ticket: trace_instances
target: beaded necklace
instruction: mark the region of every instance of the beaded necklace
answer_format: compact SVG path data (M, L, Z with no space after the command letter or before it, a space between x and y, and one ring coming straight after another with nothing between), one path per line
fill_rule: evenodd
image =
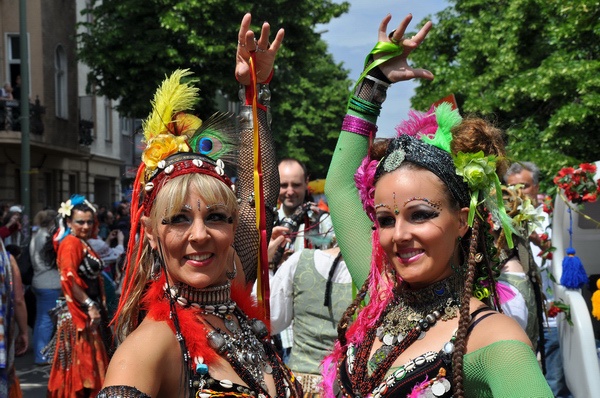
M170 286L166 282L164 286L165 296L172 302L186 308L202 309L204 314L214 315L222 319L225 326L229 333L214 325L203 316L203 321L213 329L207 335L207 340L210 347L221 356L225 357L234 370L249 387L250 391L258 391L258 397L269 397L268 388L265 382L263 373L272 374L276 385L277 396L294 396L290 387L295 382L283 371L284 365L277 356L268 340L270 334L265 324L258 319L250 319L237 306L231 298L231 284L229 280L223 285L200 289L180 283ZM190 385L195 392L194 396L208 396L207 392L216 382L229 388L233 385L231 381L225 380L218 382L208 376L208 366L201 357L195 357L193 369L190 365ZM189 352L184 360L189 363ZM178 336L179 341L184 341L183 336Z
M454 274L421 290L409 290L405 286L401 286L398 293L390 301L374 327L368 331L363 342L356 350L351 346L347 352L348 360L348 372L352 386L354 396L367 396L380 382L396 359L415 341L424 337L426 332L440 319L444 321L458 316L460 299L463 289L462 281L458 275ZM376 336L382 341L383 345L377 349L369 361L369 356Z

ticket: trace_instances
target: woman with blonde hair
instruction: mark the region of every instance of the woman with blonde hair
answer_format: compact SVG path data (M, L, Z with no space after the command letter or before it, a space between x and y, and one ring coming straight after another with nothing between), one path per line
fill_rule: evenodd
M270 24L264 23L257 41L250 29L251 16L247 13L243 18L238 36L236 78L243 87L240 98L247 98L242 110L240 144L239 181L235 189L225 169L225 162L233 138L226 135L226 131L238 136L227 117L219 116L203 122L187 112L195 104L198 89L194 87L188 71L177 71L164 81L154 98L152 112L144 124L146 144L136 182L131 212L132 225L126 272L116 322L118 337L123 340L109 366L104 387L98 397L253 397L298 397L301 392L294 377L276 354L261 312L249 295L251 286L245 286L242 270L251 281L257 270L259 241L268 242L270 231L268 227L261 234L256 228L262 202L267 210L274 207L278 192L278 182L268 116L269 94L268 87L275 57L285 34L281 29L269 45ZM253 146L260 149L264 177L264 195L253 195ZM271 226L273 213L267 213L265 226ZM133 238L138 231L139 238L136 243Z

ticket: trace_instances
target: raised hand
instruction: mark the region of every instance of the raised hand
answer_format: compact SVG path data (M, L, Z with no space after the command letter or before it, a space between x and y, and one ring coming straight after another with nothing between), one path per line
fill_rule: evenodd
M238 35L238 45L237 49L235 75L237 80L244 85L249 85L251 82L251 77L249 61L252 56L258 83L266 82L272 71L275 59L284 37L284 29L279 29L272 43L269 43L270 25L266 22L263 23L260 34L260 37L256 40L254 32L250 30L251 18L251 14L247 13L243 17Z
M412 19L411 13L405 17L394 31L388 35L387 31L389 23L392 17L389 13L382 21L379 27L378 38L378 42L389 42L403 48L401 55L390 59L379 66L381 70L387 77L390 81L395 82L419 78L430 80L434 80L434 75L428 70L420 68L413 68L408 64L407 59L410 53L422 43L433 25L429 20L419 31L419 32L410 38L405 38L404 34L408 26ZM374 59L380 58L384 54L375 54Z

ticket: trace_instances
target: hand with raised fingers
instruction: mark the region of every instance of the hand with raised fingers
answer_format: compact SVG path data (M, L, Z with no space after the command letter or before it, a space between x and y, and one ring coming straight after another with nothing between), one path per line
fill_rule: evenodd
M382 63L379 67L384 74L391 82L395 82L420 78L429 80L433 80L434 76L430 71L420 68L414 68L409 65L407 59L411 52L419 46L423 41L432 27L431 21L429 21L413 36L409 38L404 37L407 28L412 19L411 13L405 17L394 31L387 33L388 25L392 17L389 13L382 21L379 27L378 36L379 42L389 42L401 48L402 50L401 54ZM375 61L385 55L382 53L374 55Z
M284 29L279 29L273 42L269 43L270 27L269 23L265 22L262 25L260 35L256 40L254 32L250 30L251 18L251 14L247 13L243 17L238 35L238 45L237 49L235 75L237 80L244 85L249 85L251 82L250 57L253 61L258 83L264 83L270 78L276 56L284 37Z

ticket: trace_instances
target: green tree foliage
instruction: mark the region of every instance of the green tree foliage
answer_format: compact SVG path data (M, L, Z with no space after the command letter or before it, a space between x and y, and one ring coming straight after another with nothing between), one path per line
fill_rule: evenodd
M449 0L451 6L436 15L433 28L423 45L411 55L414 63L432 71L436 77L434 82L421 82L412 101L415 109L427 109L431 103L453 92L462 113L479 115L491 120L507 132L510 160L530 160L537 163L545 175L545 184L551 183L550 178L562 167L600 159L600 0L572 0L568 1L548 0Z
M119 112L127 116L145 118L150 110L150 101L156 88L165 76L177 68L190 68L200 80L201 100L198 115L205 119L216 110L215 93L219 91L232 99L238 99L238 86L234 79L235 54L239 24L244 13L251 12L253 16L253 30L258 33L263 21L270 21L273 35L282 26L287 32L276 62L275 74L271 85L274 132L278 157L294 156L306 162L312 177L324 177L336 142L345 109L345 102L350 84L347 71L334 61L319 33L315 31L316 25L326 23L350 9L348 3L337 4L330 0L275 0L267 2L203 0L95 0L87 12L90 22L82 24L82 30L79 36L79 58L91 68L88 78L88 89L112 99L120 99Z

